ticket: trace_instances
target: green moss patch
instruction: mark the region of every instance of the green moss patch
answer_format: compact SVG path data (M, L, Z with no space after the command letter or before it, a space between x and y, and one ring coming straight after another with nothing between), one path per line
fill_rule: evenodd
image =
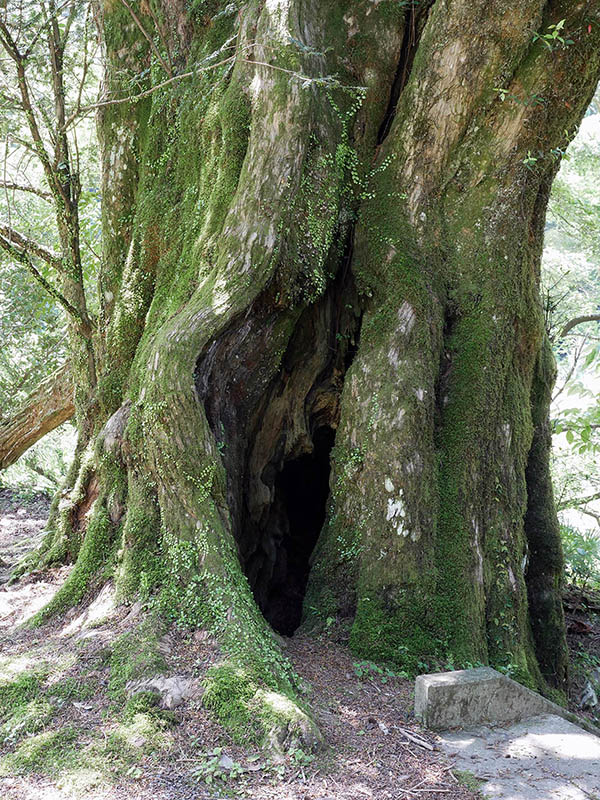
M60 774L64 769L75 766L78 758L76 743L78 739L78 730L72 727L67 727L52 731L45 731L24 740L13 753L6 756L0 763L0 776L6 776L33 772L54 775Z
M136 630L121 635L113 644L110 660L109 696L118 703L125 703L126 691L126 685L129 681L152 677L166 672L167 664L159 648L159 637L165 632L164 624L156 617L148 617Z

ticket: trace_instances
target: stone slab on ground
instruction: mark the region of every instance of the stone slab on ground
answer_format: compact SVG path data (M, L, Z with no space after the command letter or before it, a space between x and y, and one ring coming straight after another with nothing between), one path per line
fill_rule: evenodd
M600 800L600 738L557 716L546 714L507 726L488 727L484 725L462 730L439 733L440 746L456 765L456 769L471 773L484 782L481 787L482 795L493 800Z
M464 727L481 724L506 724L543 714L552 714L567 718L573 717L568 712L545 698L489 667L481 667L472 669L423 675L418 676L415 683L415 716L427 727L433 730L445 730L455 727Z

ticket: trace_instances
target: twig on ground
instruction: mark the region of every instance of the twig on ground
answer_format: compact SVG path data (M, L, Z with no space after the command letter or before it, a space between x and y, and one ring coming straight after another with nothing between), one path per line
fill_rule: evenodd
M434 751L434 747L428 742L424 739L411 733L406 730L402 728L398 727L397 730L406 738L410 741L419 746L430 751Z

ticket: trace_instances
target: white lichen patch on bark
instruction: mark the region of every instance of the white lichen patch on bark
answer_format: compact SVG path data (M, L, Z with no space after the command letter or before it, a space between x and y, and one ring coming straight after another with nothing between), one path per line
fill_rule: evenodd
M405 518L405 506L401 489L396 499L392 498L388 498L387 503L386 520L391 523L397 534L406 537L409 535L409 530L404 526Z
M399 332L404 335L408 335L412 330L416 321L416 313L408 301L404 301L398 312L399 328Z
M479 522L473 517L472 522L474 534L473 546L477 557L476 570L476 579L479 585L483 586L484 582L484 573L483 554L481 549L479 531Z

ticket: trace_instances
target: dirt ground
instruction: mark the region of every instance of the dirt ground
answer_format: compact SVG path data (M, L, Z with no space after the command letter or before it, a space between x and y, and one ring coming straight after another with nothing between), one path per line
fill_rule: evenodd
M50 502L46 495L38 494L26 499L22 498L16 493L9 489L0 489L0 584L4 584L8 580L11 569L24 555L39 543L48 514Z
M381 674L369 666L360 665L345 648L320 639L301 636L283 640L286 653L308 688L308 698L326 742L316 755L298 750L284 757L234 743L197 700L187 700L171 714L168 726L158 732L136 732L133 723L124 723L122 709L115 708L108 691L110 650L117 638L140 623L141 610L114 606L110 583L90 604L34 630L21 625L46 603L68 575L69 567L31 575L12 585L5 584L11 568L41 537L48 506L47 500L39 497L25 503L5 490L0 493L0 551L3 584L0 588L0 689L21 676L39 675L38 696L26 705L27 713L43 700L45 712L28 728L16 720L0 726L0 789L5 800L59 800L78 797L101 800L207 800L219 797L244 797L259 800L392 800L415 797L471 800L477 796L454 775L449 762L412 718L412 682ZM161 641L161 650L168 664L168 673L202 680L209 666L219 659L218 646L203 632L172 630Z
M596 676L596 682L600 682L600 592L569 585L565 593L564 604L567 627L567 637L571 658L571 687L569 700L571 710L585 717L600 726L600 704L593 708L589 707L582 709L580 703L588 678Z
M220 797L241 797L259 800L400 800L404 798L471 800L480 796L470 772L456 772L430 733L422 729L413 719L413 682L380 672L373 666L358 662L347 649L328 640L301 635L283 640L284 650L307 687L307 699L324 736L325 746L315 755L298 749L284 757L233 742L197 699L188 699L150 731L143 728L141 714L127 720L109 693L110 654L118 638L135 629L143 615L141 608L116 607L110 583L86 605L40 628L29 629L21 625L49 600L68 575L69 567L31 575L12 585L5 584L10 569L41 537L48 505L43 497L26 504L3 490L0 494L0 554L2 574L0 589L0 692L13 681L35 677L36 695L0 727L0 790L5 800L62 800L85 797L90 800L208 800ZM168 665L167 674L185 676L200 683L208 668L220 658L217 644L204 632L172 629L161 640L161 652ZM571 635L598 643L598 628L589 633Z

